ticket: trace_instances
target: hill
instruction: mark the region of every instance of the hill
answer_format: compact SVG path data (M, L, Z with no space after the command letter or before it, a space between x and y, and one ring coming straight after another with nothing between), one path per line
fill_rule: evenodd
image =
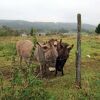
M32 27L40 30L43 31L58 30L62 29L70 31L75 31L77 28L77 24L75 23L70 23L56 22L58 23L50 22L31 22L20 20L0 20L0 26L4 26L3 25L16 29L20 30L21 29L30 30ZM95 26L88 24L82 24L82 29L85 30L89 31L92 30L94 31L95 30Z

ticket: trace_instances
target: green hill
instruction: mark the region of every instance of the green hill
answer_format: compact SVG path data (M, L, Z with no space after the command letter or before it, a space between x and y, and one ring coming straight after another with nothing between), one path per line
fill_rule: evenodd
M64 29L65 30L72 31L76 31L77 27L77 24L75 23L68 23L56 22L58 23L50 22L31 22L20 20L0 20L0 26L4 26L2 25L6 26L16 29L20 30L21 29L30 30L32 27L40 30L44 32L44 31L57 30ZM82 29L85 30L90 31L90 30L94 31L95 30L95 26L88 24L82 24Z

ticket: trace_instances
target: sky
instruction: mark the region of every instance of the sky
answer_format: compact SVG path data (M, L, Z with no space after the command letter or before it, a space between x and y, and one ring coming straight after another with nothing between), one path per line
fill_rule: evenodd
M91 25L96 25L100 23L100 0L0 0L0 19L18 20L24 20L34 22L40 21L43 22L77 22L77 14L80 13L81 13L82 19L82 23L93 24Z

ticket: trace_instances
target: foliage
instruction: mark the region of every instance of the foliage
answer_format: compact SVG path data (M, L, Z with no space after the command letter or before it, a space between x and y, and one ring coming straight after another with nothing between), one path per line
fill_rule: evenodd
M68 33L69 31L63 28L61 30L60 28L58 32L61 33Z
M100 34L100 25L99 23L95 30L96 33L99 34Z
M43 83L42 80L36 78L33 74L31 70L31 65L30 67L26 67L24 70L24 73L22 69L17 66L15 68L15 64L12 68L13 69L12 72L12 76L10 81L10 85L9 86L5 86L4 88L2 75L0 75L1 76L0 79L1 85L0 94L1 92L0 97L1 97L0 100L15 100L13 99L18 100L48 100L52 97L51 96L43 87Z
M0 36L18 36L18 31L16 30L11 29L11 28L6 26L2 26L0 29Z
M37 31L35 28L31 28L30 35L31 36L35 35Z

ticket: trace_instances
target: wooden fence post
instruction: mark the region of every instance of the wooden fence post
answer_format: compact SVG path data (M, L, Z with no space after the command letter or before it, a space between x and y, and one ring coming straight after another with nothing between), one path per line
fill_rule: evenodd
M81 30L81 14L77 14L77 45L76 58L76 84L80 89L81 87L81 34L80 36Z

